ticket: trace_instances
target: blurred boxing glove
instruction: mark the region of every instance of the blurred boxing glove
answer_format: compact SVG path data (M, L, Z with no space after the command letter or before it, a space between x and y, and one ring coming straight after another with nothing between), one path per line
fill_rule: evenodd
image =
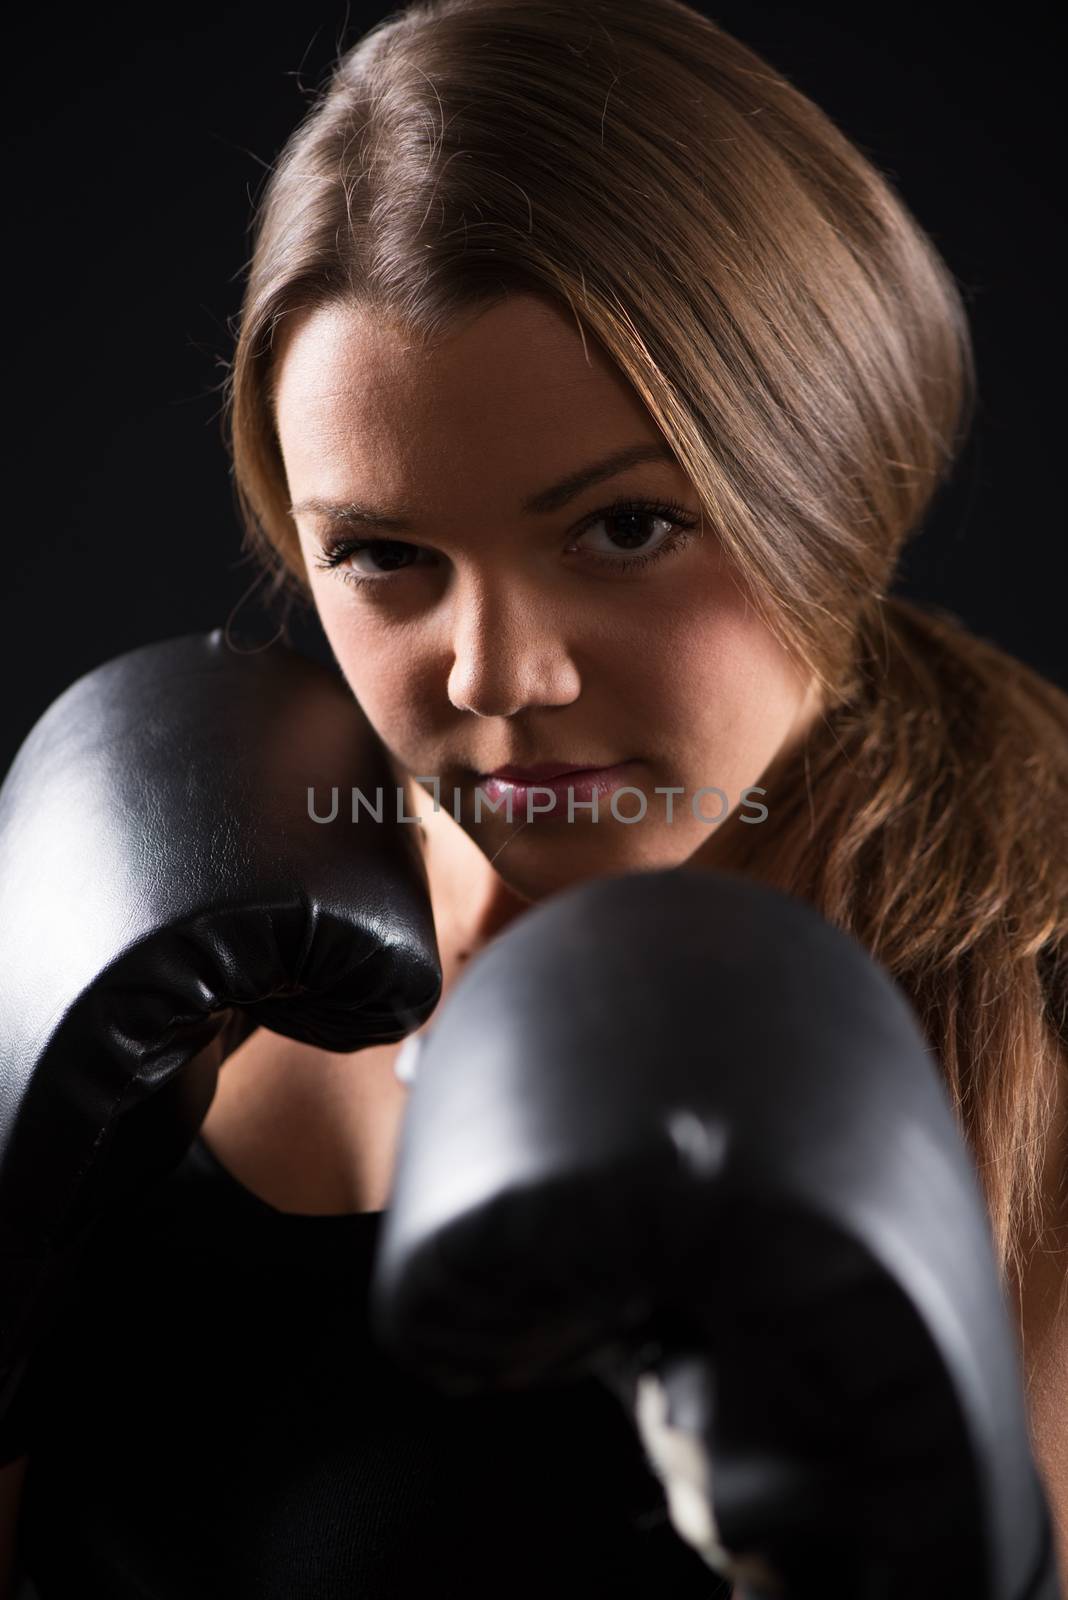
M216 630L134 649L76 680L29 732L0 790L0 1385L0 1461L24 1451L26 1421L16 1400L29 1353L59 1306L78 1247L104 1214L168 1171L189 1147L213 1097L220 1063L256 1026L338 1053L399 1039L426 1020L440 996L441 974L425 872L413 825L398 820L396 781L376 735L339 675L279 644L242 652ZM351 790L360 790L382 821L359 803L352 820Z
M689 869L594 880L546 900L509 928L472 963L414 1049L414 1078L372 1284L372 1329L399 1362L454 1393L564 1381L595 1370L626 1403L664 1488L675 1529L744 1594L819 1600L1056 1600L1049 1510L1030 1450L1019 1366L978 1182L935 1065L904 995L865 950L799 900L744 878Z

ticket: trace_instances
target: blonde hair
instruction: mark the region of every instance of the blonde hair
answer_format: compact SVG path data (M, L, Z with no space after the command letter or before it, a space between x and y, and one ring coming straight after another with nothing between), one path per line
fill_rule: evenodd
M343 55L274 166L259 205L252 258L226 398L234 479L249 550L286 603L309 596L276 433L273 389L278 328L302 309L353 300L428 342L513 291L548 293L603 344L669 441L765 623L819 683L826 711L800 751L768 772L768 826L734 830L754 872L810 900L828 919L856 935L897 979L919 1012L980 1174L1003 1282L1041 1233L1053 1114L1068 1035L1068 695L949 616L886 594L904 543L919 529L971 426L977 392L968 318L950 271L891 183L804 94L745 45L679 0L421 0L386 18Z

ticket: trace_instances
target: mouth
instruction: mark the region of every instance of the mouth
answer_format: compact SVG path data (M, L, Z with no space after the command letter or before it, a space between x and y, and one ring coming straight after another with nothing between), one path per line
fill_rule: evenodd
M479 782L498 781L502 783L525 786L549 781L572 774L611 771L628 763L573 763L557 761L537 764L528 767L504 766L479 775Z
M569 795L574 803L593 801L595 797L608 797L618 788L631 782L638 762L629 760L604 767L571 767L563 771L559 765L547 767L552 776L514 778L503 775L509 772L532 772L540 769L499 769L480 778L477 786L490 801L511 800L529 808L535 813L560 812ZM573 814L569 812L569 820L573 820Z

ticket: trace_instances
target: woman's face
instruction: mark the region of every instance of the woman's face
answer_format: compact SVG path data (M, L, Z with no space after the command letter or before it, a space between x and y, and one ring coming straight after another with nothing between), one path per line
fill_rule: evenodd
M701 527L699 498L639 399L594 341L548 298L520 293L477 315L430 350L355 306L317 308L294 319L279 350L277 420L293 511L317 613L348 684L405 778L422 817L433 809L431 778L440 779L439 798L510 888L528 902L592 875L679 865L710 840L716 822L744 804L743 816L759 816L760 794L745 798L774 758L806 730L818 708L814 688L798 674L732 579L712 526ZM578 778L571 818L566 797L512 789L512 822L506 815L508 785L488 787L485 775L502 766L612 767L627 764L615 778L640 792L615 794L602 782L596 822ZM474 810L479 786L498 808Z

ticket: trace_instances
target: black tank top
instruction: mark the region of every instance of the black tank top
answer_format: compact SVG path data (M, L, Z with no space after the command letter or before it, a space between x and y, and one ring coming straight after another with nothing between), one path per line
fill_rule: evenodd
M594 1600L729 1600L730 1590L673 1531L663 1492L617 1399L594 1376L524 1393L449 1398L402 1372L371 1339L364 1312L380 1212L315 1217L280 1212L244 1188L198 1138L178 1167L131 1210L102 1230L87 1254L74 1308L40 1352L33 1369L34 1434L20 1523L23 1558L41 1600L457 1600L548 1600L559 1595Z

